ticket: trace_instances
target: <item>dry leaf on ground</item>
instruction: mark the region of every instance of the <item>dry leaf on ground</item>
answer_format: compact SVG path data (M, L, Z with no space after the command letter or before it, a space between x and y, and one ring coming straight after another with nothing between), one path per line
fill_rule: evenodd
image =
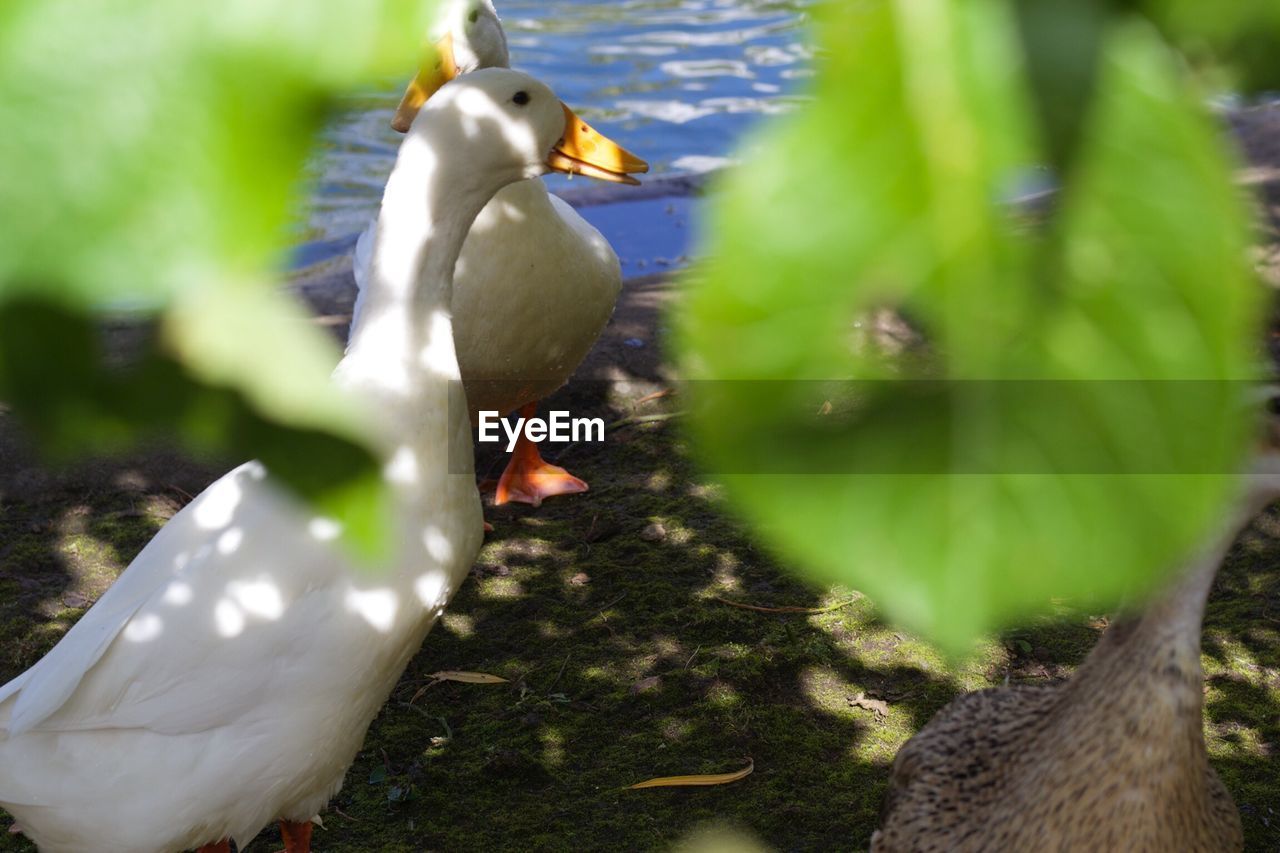
M710 786L728 784L739 781L752 773L754 769L754 763L752 759L748 759L748 766L742 770L730 773L722 774L692 775L655 778L629 786L631 790L648 788L669 787Z

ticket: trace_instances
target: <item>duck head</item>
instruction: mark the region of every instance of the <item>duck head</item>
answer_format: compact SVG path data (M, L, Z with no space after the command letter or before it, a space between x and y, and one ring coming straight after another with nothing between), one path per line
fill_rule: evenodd
M423 104L442 86L456 76L484 68L508 68L510 61L506 36L491 0L449 0L444 5L432 38L434 45L427 51L417 75L410 81L391 126L399 132L406 132Z
M419 111L409 130L407 145L426 139L433 150L467 150L475 174L492 175L498 186L555 172L582 174L604 180L637 182L628 174L609 167L628 168L628 164L616 159L631 156L595 132L562 103L546 85L524 73L507 69L481 69L444 85Z
M409 84L392 122L392 127L401 132L407 132L428 100L447 83L459 76L483 69L510 67L506 37L491 0L449 0L440 19L439 36L425 58L418 73ZM640 183L631 175L646 173L649 168L647 163L592 128L562 103L565 131L554 152L553 170L571 174L579 174L601 180L634 185Z

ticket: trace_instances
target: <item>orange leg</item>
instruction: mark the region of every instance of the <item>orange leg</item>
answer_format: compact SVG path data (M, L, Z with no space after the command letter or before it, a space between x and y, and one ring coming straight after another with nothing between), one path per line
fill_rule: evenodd
M205 845L198 849L197 853L230 853L230 841L225 839L214 844Z
M511 501L527 503L537 507L545 498L557 495L580 493L588 490L588 484L560 467L548 463L542 459L535 443L527 439L522 430L507 466L498 483L495 498L495 505L502 505ZM538 402L534 401L521 408L520 415L526 419L536 417Z
M310 821L302 822L295 822L282 820L278 823L285 846L285 853L310 853L310 844L314 825Z

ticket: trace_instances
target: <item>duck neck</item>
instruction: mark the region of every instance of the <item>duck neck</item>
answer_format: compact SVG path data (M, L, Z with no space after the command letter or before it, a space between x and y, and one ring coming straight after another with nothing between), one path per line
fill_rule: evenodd
M348 356L359 362L371 359L378 362L430 363L435 369L427 373L436 378L457 379L457 364L450 341L448 347L435 336L450 332L454 268L469 229L486 201L462 180L452 179L429 150L409 150L421 143L411 136L388 182L377 224L366 303L356 328L352 329Z
M1103 674L1118 685L1126 682L1133 683L1133 670L1142 670L1144 674L1139 680L1149 677L1162 685L1162 690L1181 699L1177 704L1199 713L1201 697L1201 628L1209 594L1220 564L1238 529L1233 526L1220 532L1211 544L1201 549L1184 568L1170 588L1145 605L1141 611L1120 615L1082 666L1082 675Z
M388 182L378 220L365 304L338 372L340 381L364 394L394 451L410 448L418 469L425 468L428 453L435 462L431 476L448 473L470 477L472 468L469 423L454 344L451 312L454 267L470 227L491 194L464 170L449 168L421 136L409 136ZM427 471L405 472L420 481ZM439 464L443 448L447 448L447 465Z
M1186 767L1208 766L1203 732L1203 673L1201 663L1201 631L1208 598L1220 565L1240 531L1267 502L1249 497L1192 558L1169 589L1137 612L1119 617L1103 636L1062 692L1055 713L1057 725L1045 728L1059 734L1065 732L1110 744L1114 762L1131 765L1128 769L1151 784L1194 789L1189 792L1199 798L1208 777L1205 772L1186 773Z
M1159 659L1177 667L1188 684L1195 682L1193 691L1197 709L1202 695L1200 657L1202 624L1209 595L1221 564L1239 534L1277 495L1272 489L1250 489L1241 497L1226 521L1219 526L1187 563L1169 588L1137 612L1120 617L1081 667L1082 674L1095 670L1120 673L1127 667L1150 667Z

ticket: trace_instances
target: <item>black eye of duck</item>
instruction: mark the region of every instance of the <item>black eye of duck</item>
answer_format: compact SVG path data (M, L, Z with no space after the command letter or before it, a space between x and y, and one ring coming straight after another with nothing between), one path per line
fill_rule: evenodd
M521 106L527 105L531 99L530 95L526 92L522 90L517 92L513 97L513 102L518 105Z
M468 17L469 22L473 24L477 22L479 17L480 13L478 8L471 11Z

